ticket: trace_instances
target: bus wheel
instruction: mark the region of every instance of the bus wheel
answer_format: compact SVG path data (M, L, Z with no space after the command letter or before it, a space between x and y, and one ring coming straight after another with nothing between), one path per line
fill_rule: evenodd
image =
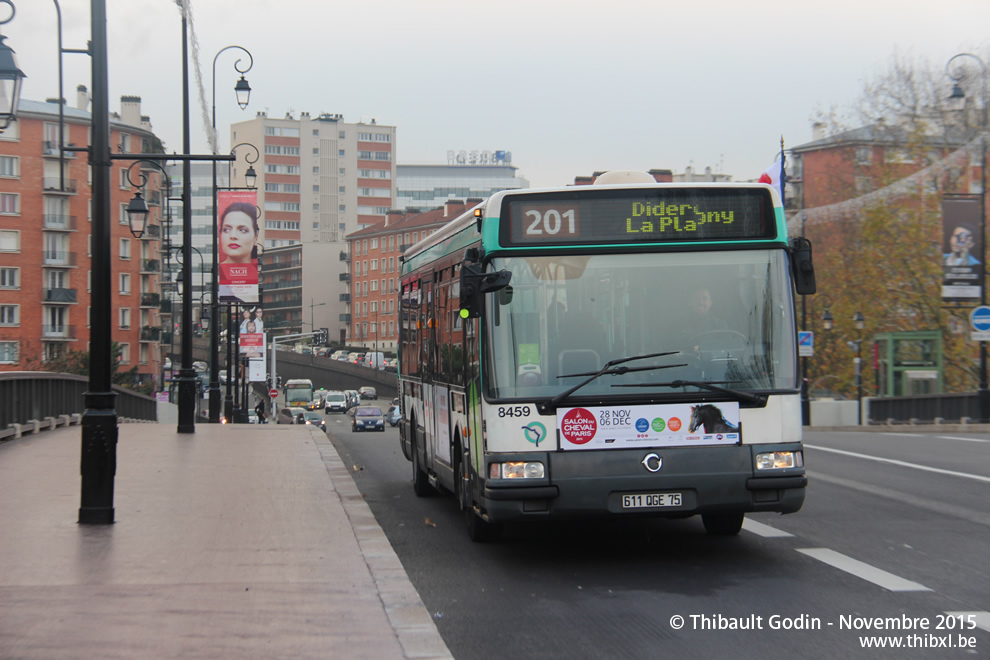
M473 506L466 508L464 512L468 534L471 541L481 543L497 541L501 537L502 528L501 524L492 523L480 517L475 511Z
M413 485L414 493L419 497L426 497L430 495L432 490L426 472L421 468L417 444L415 440L415 427L410 431L413 435L413 440L411 448L412 457Z
M726 513L724 514L702 514L702 521L706 531L709 535L724 536L730 536L738 534L741 529L744 518L744 513Z

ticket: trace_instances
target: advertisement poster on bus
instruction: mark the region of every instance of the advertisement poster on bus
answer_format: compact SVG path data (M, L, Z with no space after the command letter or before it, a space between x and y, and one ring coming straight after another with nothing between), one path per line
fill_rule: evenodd
M716 445L733 445L741 442L741 430L738 401L701 404L673 404L661 405L563 408L557 410L557 426L562 450L616 449Z
M982 262L984 247L981 233L982 223L982 199L978 197L959 197L942 200L943 218L943 278L942 297L944 301L967 302L974 303L981 300L984 266Z
M258 254L263 244L263 237L257 204L257 190L220 190L218 194L218 220L219 299L224 302L247 303L258 303Z

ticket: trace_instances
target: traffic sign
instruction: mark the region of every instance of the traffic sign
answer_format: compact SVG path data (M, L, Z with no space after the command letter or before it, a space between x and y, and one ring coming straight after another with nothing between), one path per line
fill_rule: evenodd
M270 398L275 399L276 399L279 393L278 390L273 388L269 390L268 395L269 393Z
M814 355L814 333L810 331L798 331L798 340L799 356L804 357L810 357Z
M970 320L972 328L979 332L983 332L990 331L990 306L980 306L975 308L974 308L970 315Z

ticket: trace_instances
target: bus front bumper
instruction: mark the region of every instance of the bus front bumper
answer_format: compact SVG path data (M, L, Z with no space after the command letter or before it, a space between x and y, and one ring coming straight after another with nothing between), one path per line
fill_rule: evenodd
M541 519L574 519L620 517L684 517L700 513L765 512L794 513L803 506L807 482L804 467L756 471L755 456L763 452L803 451L801 443L682 448L558 452L539 454L496 455L489 458L489 463L510 460L544 461L547 477L539 480L487 480L482 488L480 504L494 523ZM680 505L645 508L626 508L623 495L650 495L679 493Z

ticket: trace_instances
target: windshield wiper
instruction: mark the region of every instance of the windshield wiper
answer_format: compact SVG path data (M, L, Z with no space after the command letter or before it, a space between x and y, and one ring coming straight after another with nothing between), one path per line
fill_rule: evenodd
M761 406L765 405L768 397L738 390L720 387L716 384L729 384L739 381L705 381L675 380L670 382L625 384L613 385L613 387L664 387L679 388L689 386L693 386L698 388L720 393L727 394L741 401L754 404Z
M631 372L670 368L686 366L686 364L663 365L640 367L631 367L617 366L627 362L677 354L681 351L664 352L630 357L609 361L598 372L588 372L562 375L557 378L562 378L582 376L591 376L579 384L557 395L545 402L537 403L537 408L541 414L549 414L555 411L558 405L571 394L603 375L620 375Z

